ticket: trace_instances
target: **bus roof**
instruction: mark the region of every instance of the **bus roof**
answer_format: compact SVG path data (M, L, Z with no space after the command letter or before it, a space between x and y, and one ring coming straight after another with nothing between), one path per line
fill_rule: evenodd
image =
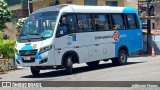
M108 6L91 6L77 5L69 5L66 4L62 5L52 6L40 9L34 12L33 13L33 14L36 13L51 11L55 11L66 12L83 13L137 13L137 11L132 7L122 7Z

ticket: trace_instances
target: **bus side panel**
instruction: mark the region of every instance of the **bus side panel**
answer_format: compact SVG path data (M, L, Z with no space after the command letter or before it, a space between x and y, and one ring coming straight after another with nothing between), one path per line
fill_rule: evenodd
M113 42L110 42L103 44L100 45L101 50L100 48L101 52L100 50L101 53L100 58L103 59L111 58L115 57L115 45L114 40Z
M138 31L137 29L138 33L139 38L138 36L139 39L137 43L140 44L137 46L140 46L136 49L138 50L142 50L143 48L143 38L142 27L140 19L138 13L136 13L137 20L138 22L139 28Z
M113 35L114 31L101 31L97 32L92 32L80 33L76 33L77 39L77 45L80 46L79 51L79 59L81 63L85 62L89 62L99 60L108 58L112 58L115 57L115 42L113 38Z
M78 55L78 48L75 48L76 44L75 40L74 42L73 40L73 36L67 35L57 38L55 38L55 55L56 65L61 65L63 55L68 52L71 51L73 51L77 53Z
M99 32L95 32L79 33L71 34L60 37L55 39L55 53L56 65L60 65L61 63L62 57L65 52L70 51L75 51L78 55L80 64L81 63L82 63L94 61L108 58L112 58L115 57L115 41L113 37L113 35L114 31L103 31Z
M137 24L139 29L134 29L122 30L118 30L119 34L120 34L120 38L118 42L116 44L116 57L118 57L118 51L121 46L126 46L128 50L128 54L130 55L130 54L142 49L143 47L142 32L142 28L140 24L140 20L138 16L137 12L134 8L130 7L126 7L126 9L125 7L122 13L127 13L125 14L130 13L136 14Z
M65 56L65 53L72 51L76 52L77 53L78 53L78 49L74 48L64 48L60 50L55 49L55 57L56 65L61 65L62 64L62 60L64 54ZM65 58L64 57L64 59L65 59Z
M142 49L143 47L142 34L142 30L140 29L136 29L132 31L135 33L132 34L133 40L133 42L131 42L133 48L134 46L134 51L130 52L132 53L136 52ZM133 34L134 34L134 35L133 36Z
M118 51L121 46L126 46L128 50L128 54L130 55L130 54L142 49L142 37L141 39L142 35L141 30L139 29L135 29L131 30L120 30L118 31L120 36L120 38L118 42L116 44L116 57L118 57Z
M119 36L119 40L120 41L116 42L115 49L116 47L115 52L116 57L118 57L118 51L121 46L126 46L128 48L129 54L132 49L133 49L131 43L130 42L132 41L132 37L130 37L130 31L129 30L125 31L127 30L118 30Z

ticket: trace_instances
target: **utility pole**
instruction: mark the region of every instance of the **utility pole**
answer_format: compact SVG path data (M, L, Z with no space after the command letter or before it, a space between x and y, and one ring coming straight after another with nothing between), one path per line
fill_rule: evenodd
M54 6L55 5L59 5L60 4L59 0L55 0Z
M150 54L151 54L152 48L152 42L151 29L151 18L150 20L151 12L150 8L151 4L151 1L153 0L147 0L147 17L148 15L147 22L147 53Z
M30 16L30 0L28 0L28 13Z

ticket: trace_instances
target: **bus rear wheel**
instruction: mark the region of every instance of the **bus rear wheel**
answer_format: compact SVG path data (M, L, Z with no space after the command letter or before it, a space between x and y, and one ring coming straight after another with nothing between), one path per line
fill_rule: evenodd
M32 66L30 67L32 75L36 75L34 76L39 75L40 71L41 70L36 69L36 68Z
M73 72L73 67L72 56L70 56L66 58L65 63L65 70L67 74L72 74Z
M127 57L128 55L126 51L124 50L120 50L119 53L118 57L114 58L111 59L114 66L115 65L123 65L127 64Z
M99 65L99 61L94 61L92 62L87 62L86 64L89 66L93 67L94 66L98 66Z

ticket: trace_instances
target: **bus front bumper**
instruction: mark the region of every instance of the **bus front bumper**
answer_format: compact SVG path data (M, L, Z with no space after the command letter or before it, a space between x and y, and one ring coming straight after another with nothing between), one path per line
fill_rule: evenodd
M54 64L53 60L54 59L50 60L51 58L48 57L48 52L46 52L44 53L39 56L25 56L15 55L16 57L16 61L17 65L22 66L47 66L52 65L52 67L55 63Z

